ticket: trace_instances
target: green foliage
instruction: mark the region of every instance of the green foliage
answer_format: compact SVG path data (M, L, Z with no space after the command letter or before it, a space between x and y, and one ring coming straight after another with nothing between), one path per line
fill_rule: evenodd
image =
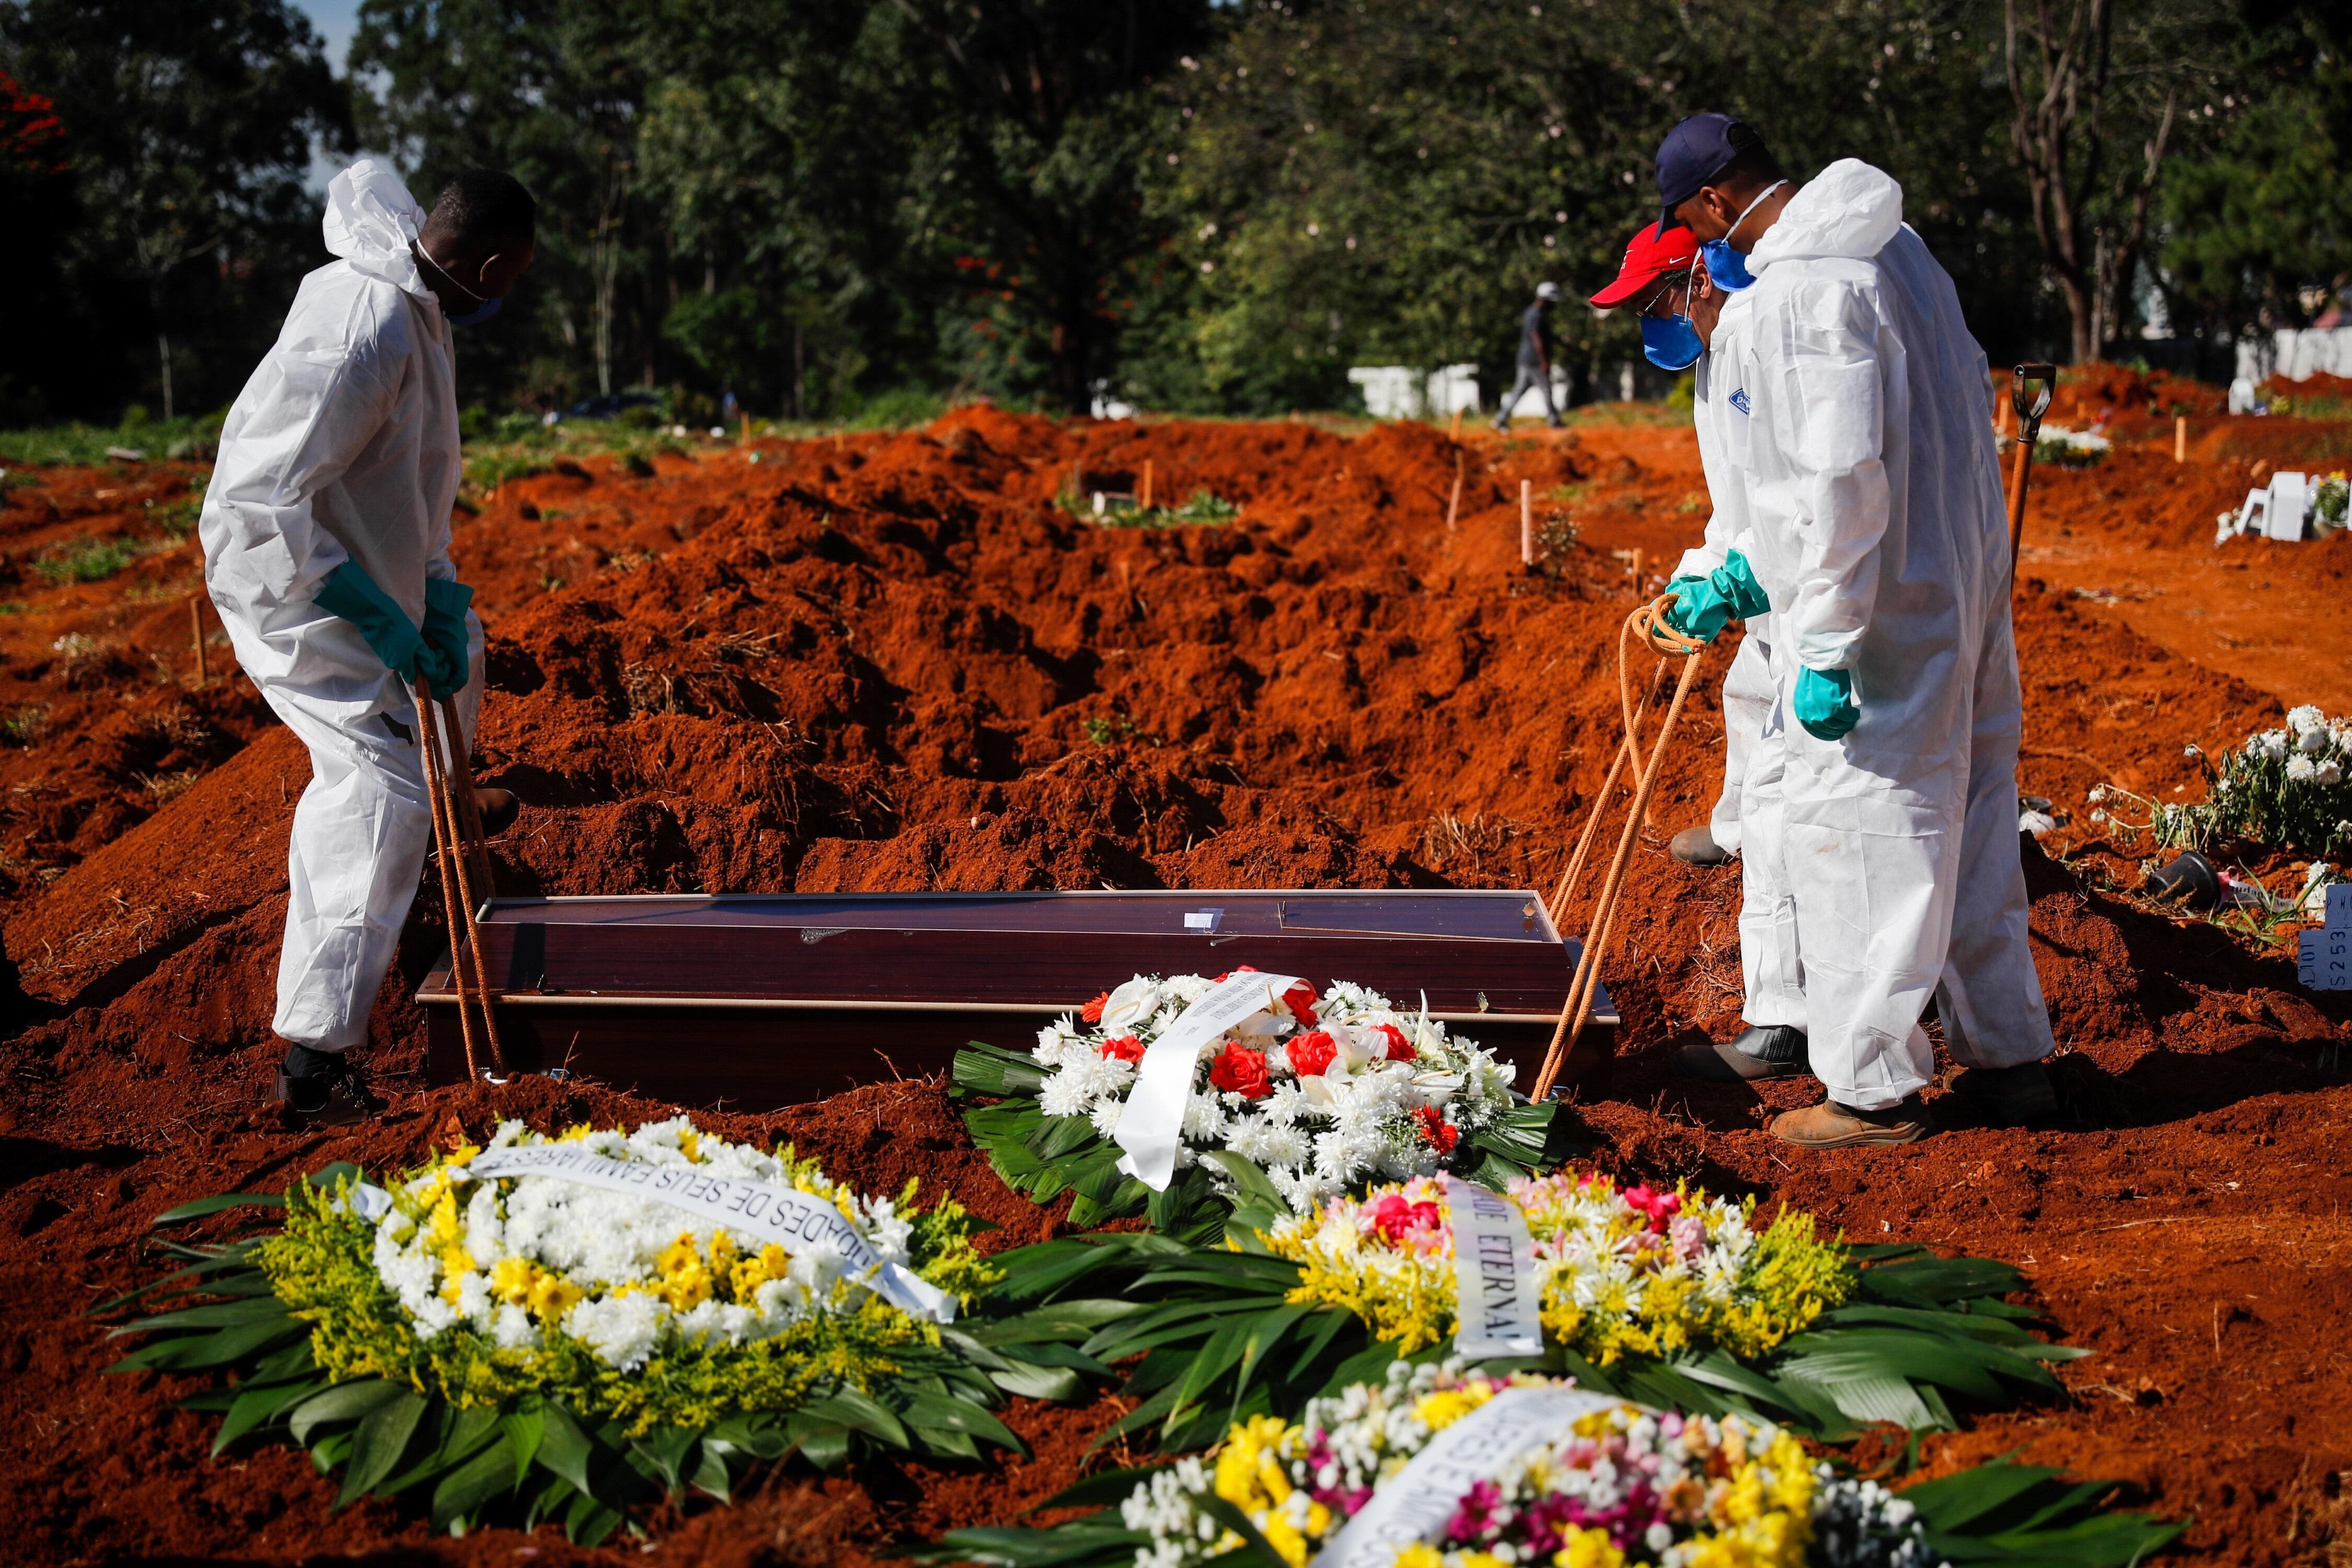
M674 1343L635 1374L617 1374L563 1335L548 1353L501 1351L460 1326L419 1342L372 1264L373 1228L348 1210L360 1171L336 1163L305 1179L284 1195L233 1194L198 1200L157 1216L165 1226L247 1205L278 1212L283 1228L217 1245L165 1244L176 1271L99 1310L109 1314L140 1303L145 1314L112 1331L143 1341L109 1370L207 1374L215 1384L183 1403L223 1415L213 1452L254 1436L306 1447L321 1473L344 1472L339 1507L366 1495L427 1499L435 1528L459 1531L495 1514L522 1525L559 1520L574 1540L593 1545L621 1526L629 1509L696 1489L725 1500L750 1465L797 1456L824 1469L837 1468L861 1449L977 1460L982 1443L1017 1450L1020 1442L990 1411L1006 1393L1069 1400L1108 1369L1052 1338L1060 1326L979 1308L934 1336L874 1301L817 1337L706 1349ZM945 1203L917 1217L911 1249L922 1270L950 1290L979 1290L992 1276L970 1247L973 1221Z
M35 569L44 581L53 585L107 580L131 564L136 553L121 542L80 540L43 552L34 562Z
M2234 844L2320 857L2352 846L2352 720L2327 721L2316 708L2291 710L2286 728L2258 733L2218 759L2198 753L2208 788L2204 801L2165 805L2112 784L2095 786L2090 795L2103 818L2127 831L2148 834L2159 847L2211 850ZM2124 815L2117 803L2127 803L2146 815L2136 820Z
M202 491L197 491L158 504L151 501L148 505L149 517L170 541L184 541L195 532L200 521L204 499Z
M109 456L110 448L138 452L143 459L208 460L216 445L225 413L158 421L127 418L113 426L72 423L0 431L0 463L26 466L64 464L100 466L117 460Z
M271 341L299 277L319 262L318 207L305 190L314 144L332 153L351 144L350 87L335 78L306 18L286 0L13 0L0 6L0 69L54 103L63 140L28 175L12 167L0 192L10 216L9 330L0 340L0 416L28 421L108 413L134 399L172 413L226 402Z
M35 744L47 727L48 710L43 705L27 705L16 709L0 719L0 744L24 748Z
M904 387L882 393L865 401L850 422L852 427L863 429L900 429L921 426L942 416L948 410L945 401L937 395L919 388Z
M1001 1256L998 1300L1033 1309L1033 1322L1066 1315L1066 1330L1083 1354L1108 1363L1137 1356L1121 1394L1138 1403L1098 1443L1151 1435L1161 1452L1175 1454L1214 1443L1233 1422L1267 1412L1295 1418L1308 1399L1382 1373L1399 1353L1346 1310L1290 1298L1302 1271L1230 1226L1221 1245L1204 1222L1193 1240L1172 1235L1095 1236L1044 1244ZM1539 1362L1508 1363L1576 1375L1583 1386L1664 1408L1762 1415L1823 1442L1849 1442L1870 1422L1889 1421L1918 1430L1952 1427L1951 1394L1998 1405L2013 1402L2021 1392L2061 1392L2046 1363L2086 1353L2038 1340L2024 1326L2033 1314L2001 1299L2026 1283L2014 1268L1987 1258L1938 1258L1914 1246L1852 1247L1862 1268L1856 1294L1757 1361L1741 1362L1720 1349L1663 1359L1630 1354L1602 1369L1550 1342ZM1454 1352L1442 1344L1408 1359L1436 1359Z
M216 403L241 383L317 249L316 201L303 190L311 143L396 148L420 201L465 166L510 168L541 200L539 258L498 322L466 336L457 367L466 403L546 408L630 384L667 384L799 420L908 422L936 395L1084 410L1099 386L1151 408L1234 415L1351 406L1349 364L1477 363L1497 385L1534 282L1594 287L1653 212L1650 160L1664 131L1701 106L1746 113L1800 179L1848 154L1885 166L1997 363L2061 342L2068 307L2040 244L2015 148L2000 10L1938 0L1635 0L1606 5L1170 4L1127 9L1076 0L889 0L684 7L623 0L365 0L343 81L287 0L8 0L0 6L0 65L58 100L72 154L0 171L0 193L24 237L8 264L16 329L0 346L0 416L49 419L143 402ZM2228 12L2213 0L2157 0L2116 14L2105 95L2069 143L2084 236L2129 313L2133 191L2167 93L2176 101L2156 216L2158 284L2184 324L2306 321L2352 264L2341 29L2317 11ZM1561 310L1559 360L1584 397L1640 357L1628 319ZM468 439L520 439L523 415L468 423Z
M2204 96L2189 112L2221 127L2203 149L2173 163L2166 182L2162 211L2169 234L2160 257L2176 318L2226 329L2306 324L2332 300L2352 263L2352 116L2343 108L2352 79L2339 37L2331 41L2315 21L2242 42L2254 90Z
M1065 492L1056 500L1066 511L1080 521L1112 528L1171 528L1191 526L1223 527L1239 519L1241 508L1205 489L1196 489L1185 501L1175 507L1139 508L1131 497L1106 498L1102 512L1096 512L1091 497Z

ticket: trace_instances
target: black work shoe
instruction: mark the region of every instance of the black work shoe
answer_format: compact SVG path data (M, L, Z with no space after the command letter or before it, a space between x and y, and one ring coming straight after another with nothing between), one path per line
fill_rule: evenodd
M2061 1109L2046 1066L2037 1061L2002 1068L1966 1068L1954 1082L1954 1089L1978 1116L1995 1125L2014 1126L2056 1116Z
M1714 867L1727 864L1735 858L1734 853L1715 841L1707 826L1702 825L1679 831L1671 839L1669 848L1672 858L1685 864L1703 867Z
M381 1113L387 1103L370 1090L360 1069L338 1058L324 1070L295 1078L281 1068L276 1075L276 1092L283 1104L282 1118L290 1128L345 1126Z
M1677 1071L1703 1080L1721 1083L1748 1082L1804 1075L1808 1070L1805 1032L1790 1026L1750 1026L1732 1042L1699 1042L1678 1049L1674 1062Z
M485 838L495 837L512 826L519 815L520 800L512 791L495 787L482 787L476 790L475 798Z

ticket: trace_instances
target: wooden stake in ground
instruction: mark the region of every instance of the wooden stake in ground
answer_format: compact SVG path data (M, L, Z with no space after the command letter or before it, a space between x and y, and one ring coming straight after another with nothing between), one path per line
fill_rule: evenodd
M2188 417L2184 415L2176 416L2174 459L2177 465L2185 463L2188 439Z
M1453 412L1449 436L1449 439L1458 446L1460 439L1464 410L1458 406Z
M1455 472L1447 510L1445 527L1448 533L1454 531L1465 480L1465 455L1457 447L1455 453Z
M1520 552L1523 567L1531 568L1534 564L1534 546L1531 509L1531 480L1522 479L1520 489Z
M194 687L200 690L208 685L207 660L202 616L203 594L191 595L188 605L194 656Z
M1146 459L1143 466L1141 483L1138 498L1139 510L1149 510L1152 508L1154 468L1151 459Z

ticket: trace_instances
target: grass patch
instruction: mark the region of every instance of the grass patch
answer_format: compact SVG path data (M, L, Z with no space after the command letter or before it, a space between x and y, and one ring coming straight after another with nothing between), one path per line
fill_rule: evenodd
M19 708L0 718L0 744L20 748L32 746L39 738L46 728L48 709L38 704Z
M148 505L150 518L162 531L166 537L175 542L184 541L197 530L204 501L202 492L192 492L178 499L160 503L150 501Z
M515 444L469 447L464 464L464 483L467 488L483 493L492 492L509 480L530 478L551 471L556 459L552 452Z
M1063 508L1077 520L1108 528L1171 528L1192 526L1217 527L1232 523L1240 517L1241 507L1202 489L1175 508L1159 507L1146 509L1136 506L1130 499L1106 496L1103 510L1097 513L1091 498L1065 494L1058 500Z
M105 581L128 567L136 557L136 551L121 542L82 540L45 552L32 563L41 579L51 585Z
M1691 416L1688 406L1677 408L1667 401L1607 401L1579 405L1567 411L1565 416L1570 425L1580 423L1617 426L1687 426Z
M927 425L947 414L950 405L938 395L919 388L901 388L876 395L848 423L848 427L857 429L905 429Z
M73 423L0 432L0 464L27 466L62 464L97 466L124 459L114 457L110 449L138 454L134 460L211 460L226 411L156 422L135 408L121 423L110 426Z
M2275 392L2267 399L2267 405L2272 415L2315 420L2352 420L2352 400L2332 392Z

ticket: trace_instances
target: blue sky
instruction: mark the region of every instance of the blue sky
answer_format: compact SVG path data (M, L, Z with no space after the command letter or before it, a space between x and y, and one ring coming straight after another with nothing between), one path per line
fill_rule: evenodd
M361 0L294 0L294 8L305 14L325 40L327 56L338 73L341 72L349 45L356 28L356 15Z
M326 56L338 75L342 75L350 44L356 28L357 12L362 0L293 0L294 8L304 14L324 40ZM341 165L341 160L315 151L308 181L313 189L323 194L328 183Z

